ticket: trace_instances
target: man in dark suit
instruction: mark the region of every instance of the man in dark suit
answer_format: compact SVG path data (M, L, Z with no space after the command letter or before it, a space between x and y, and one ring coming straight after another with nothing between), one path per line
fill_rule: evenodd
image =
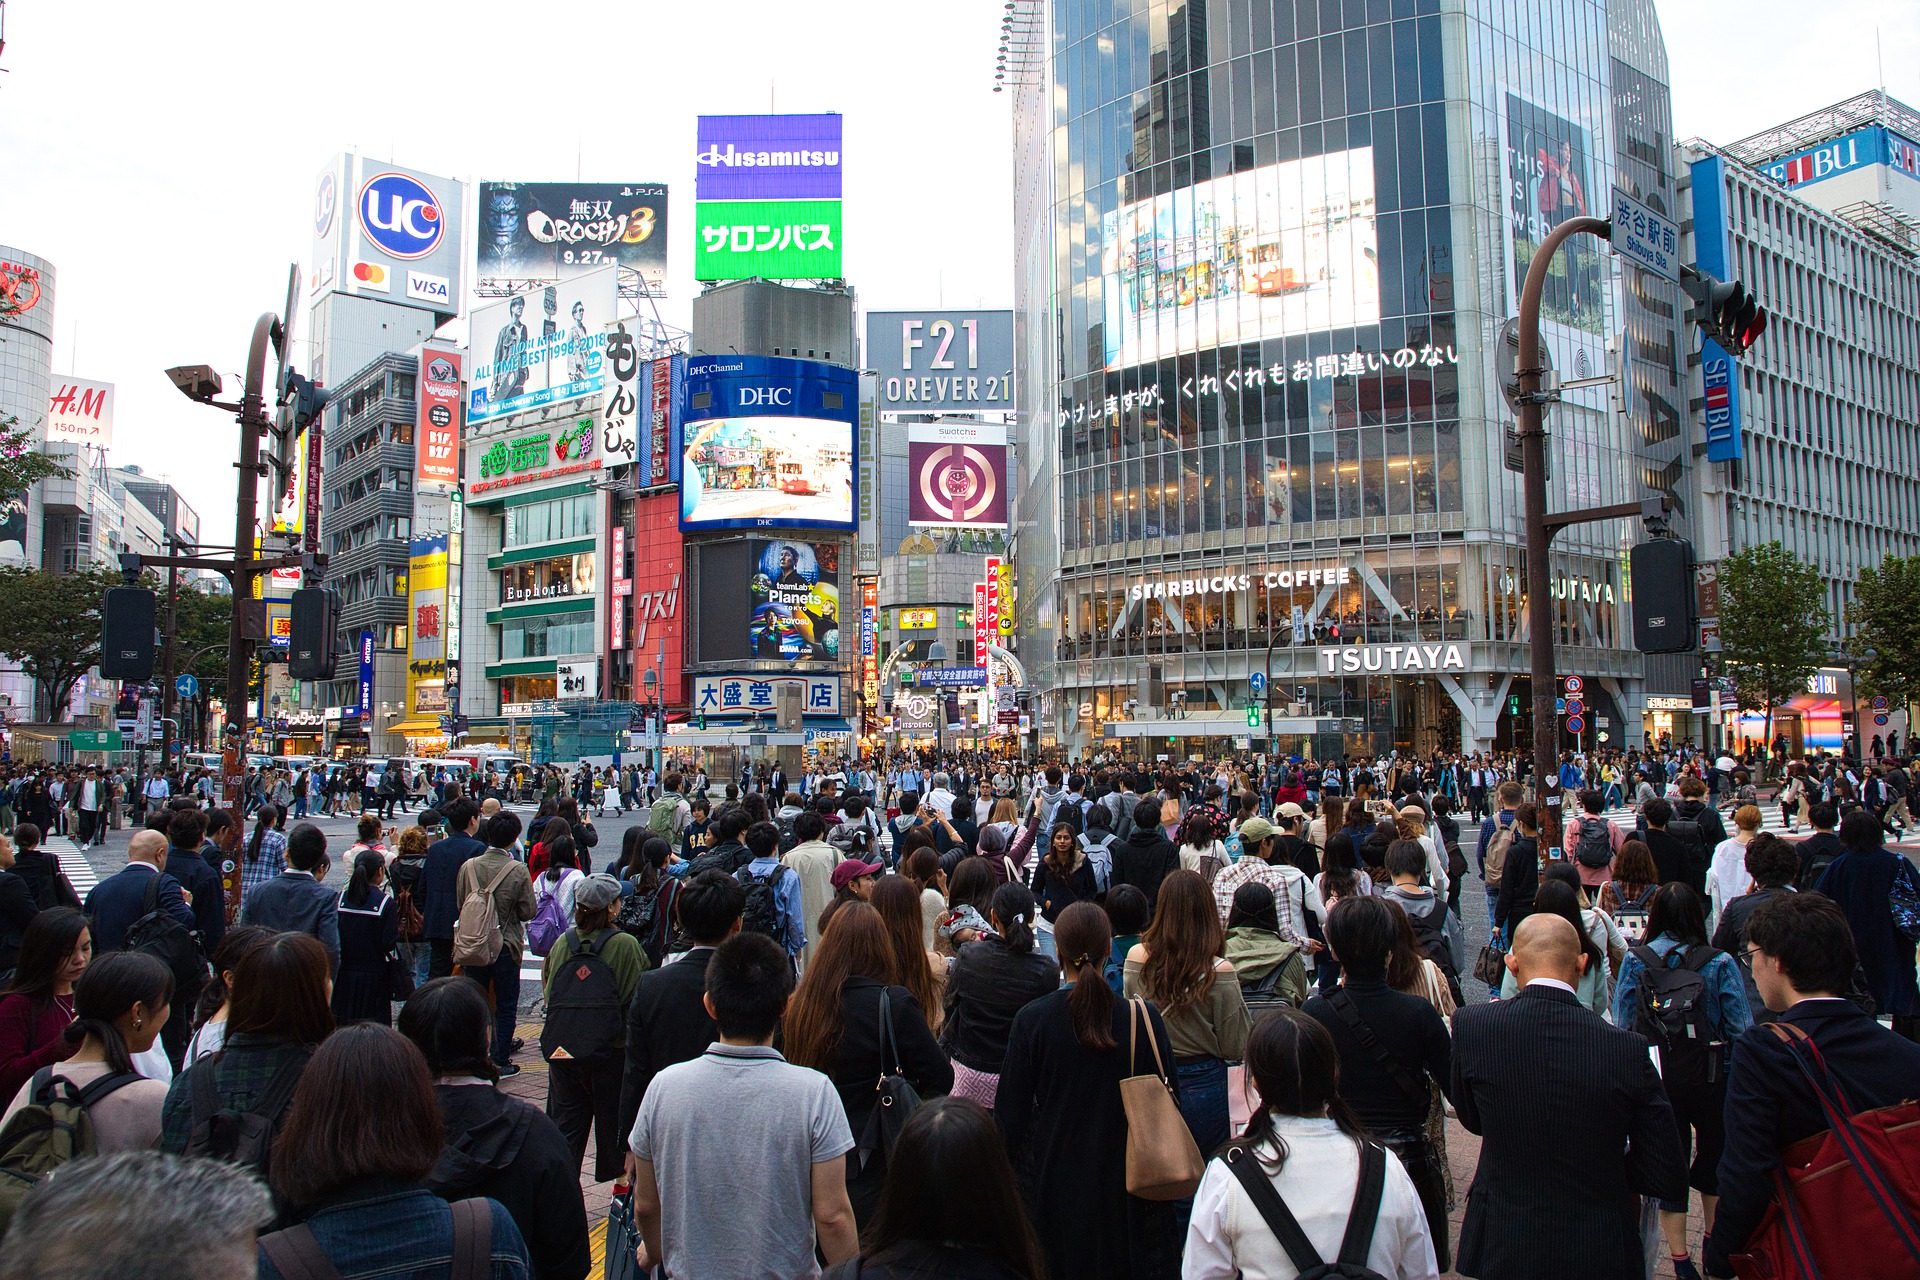
M167 855L167 837L153 831L136 832L129 843L128 864L122 871L97 884L87 896L84 911L87 916L95 955L125 949L127 930L146 913L145 896L154 876L160 877L156 905L191 930L196 922L179 881L161 869Z
M287 868L279 876L257 885L246 897L241 922L281 932L304 933L316 938L328 952L333 972L337 975L340 961L339 894L321 883L328 870L325 835L316 827L305 823L297 825L288 835Z
M1580 1004L1575 993L1585 959L1573 926L1557 915L1534 914L1517 927L1507 963L1522 989L1514 999L1459 1009L1453 1024L1451 1097L1461 1124L1484 1140L1459 1240L1457 1270L1480 1280L1609 1280L1645 1274L1639 1196L1679 1199L1687 1193L1687 1172L1671 1110L1642 1036L1612 1027Z
M1845 997L1858 959L1845 914L1832 901L1818 894L1782 894L1755 910L1746 923L1744 964L1750 967L1755 986L1780 1023L1806 1033L1857 1113L1911 1098L1920 1075L1920 1046L1889 1031ZM1783 1148L1830 1127L1816 1098L1781 1037L1767 1025L1757 1025L1741 1036L1734 1050L1726 1104L1726 1140L1719 1171L1721 1198L1702 1251L1709 1276L1733 1276L1730 1256L1744 1251L1770 1202Z
M452 939L460 908L456 888L458 873L466 862L486 851L486 844L475 835L480 819L480 809L465 797L458 797L441 807L450 834L429 847L418 891L423 917L423 934L430 946L430 978L452 975Z
M226 901L220 874L207 861L200 850L208 827L207 815L195 809L180 809L171 814L167 827L168 847L165 871L180 883L189 896L204 951L209 957L217 948L226 930ZM199 994L194 993L175 993L176 1002Z
M713 869L691 877L680 889L673 905L677 924L692 946L682 956L642 975L629 1006L625 1064L621 1094L620 1124L622 1133L631 1133L648 1085L665 1068L700 1057L717 1037L716 1024L704 1005L707 962L721 943L740 931L746 890L734 876ZM628 1172L631 1177L634 1157L628 1154Z

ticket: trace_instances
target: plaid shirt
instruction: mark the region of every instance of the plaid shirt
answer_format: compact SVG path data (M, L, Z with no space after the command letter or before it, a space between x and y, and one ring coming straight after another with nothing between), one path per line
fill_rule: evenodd
M1317 887L1299 869L1287 864L1270 864L1256 857L1245 856L1220 872L1213 882L1212 891L1223 924L1229 918L1235 893L1243 884L1263 883L1273 892L1281 937L1302 946L1309 940L1303 916L1307 913L1324 922L1326 911Z
M303 1062L311 1055L311 1048L256 1034L242 1034L229 1037L220 1056L199 1059L174 1079L163 1107L161 1151L184 1155L193 1127L192 1082L196 1072L215 1071L221 1106L244 1112L260 1098L282 1066L291 1060Z

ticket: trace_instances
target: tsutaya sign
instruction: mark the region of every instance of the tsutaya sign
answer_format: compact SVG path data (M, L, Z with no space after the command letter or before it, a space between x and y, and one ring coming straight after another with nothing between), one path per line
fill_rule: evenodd
M1387 672L1432 673L1466 670L1465 646L1458 643L1438 644L1370 645L1318 648L1319 669L1322 675Z
M1232 572L1195 578L1171 578L1134 584L1129 591L1129 600L1160 599L1248 590L1256 581L1268 589L1312 588L1349 584L1352 580L1352 568L1343 564L1269 571L1262 574Z

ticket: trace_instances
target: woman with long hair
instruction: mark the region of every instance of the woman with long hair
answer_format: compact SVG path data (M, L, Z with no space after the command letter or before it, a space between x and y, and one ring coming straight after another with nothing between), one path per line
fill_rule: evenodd
M544 842L547 860L545 869L532 878L537 910L550 898L557 898L562 919L571 919L574 908L574 896L584 876L578 865L576 845L570 835L554 834ZM550 823L549 831L564 831L564 827L556 827Z
M404 1275L422 1280L451 1280L463 1237L478 1236L487 1274L495 1277L532 1274L527 1248L514 1220L503 1207L486 1198L449 1205L425 1185L444 1147L444 1131L428 1065L417 1046L392 1028L357 1024L335 1033L312 1054L274 1144L270 1181L278 1199L301 1210L304 1230L338 1275L345 1277ZM261 1238L259 1276L265 1280L313 1272L291 1270L299 1256L282 1232Z
M673 872L677 859L668 840L637 825L623 832L621 858L614 874L622 886L622 899L615 912L615 923L636 938L646 956L649 967L658 967L666 957L672 932L674 903L685 879Z
M1038 930L1041 952L1051 957L1054 953L1053 924L1067 907L1078 901L1097 901L1101 892L1093 867L1072 826L1066 823L1056 823L1052 829L1045 854L1034 866L1032 891L1040 912Z
M997 887L987 911L988 932L961 947L947 976L942 1044L954 1063L954 1091L989 1108L994 1107L1000 1075L1014 1018L1029 1003L1059 987L1058 966L1036 952L1033 923L1037 910L1030 891L1014 882Z
M183 1067L220 1051L224 1043L234 975L242 957L274 936L274 931L254 925L236 925L226 932L212 959L212 976L201 992L192 1013L194 1031L186 1052Z
M994 1280L1045 1280L1047 1268L1019 1197L1013 1171L991 1114L971 1101L949 1096L924 1102L904 1124L891 1156L885 1185L873 1216L862 1235L857 1271L864 1280L921 1280L933 1276Z
M167 1084L139 1076L132 1057L151 1050L170 1014L173 980L165 963L138 952L114 952L90 964L73 987L75 1017L63 1033L72 1055L49 1069L48 1085L63 1080L80 1092L102 1081L111 1081L85 1102L98 1154L152 1148L158 1141ZM28 1079L0 1119L0 1127L18 1109L36 1100L33 1078Z
M265 804L256 812L254 829L247 843L242 872L243 901L259 885L278 876L285 868L287 837L279 828L278 819L281 811L271 804Z
M86 918L71 908L58 907L41 910L24 930L16 967L9 983L0 992L0 1097L11 1098L36 1071L68 1058L75 1048L64 1039L65 1028L75 1019L74 985L91 961L91 937Z
M1103 976L1113 939L1105 912L1090 902L1066 908L1055 928L1064 985L1026 1004L1013 1021L995 1110L1010 1158L1020 1174L1022 1198L1038 1233L1051 1280L1146 1280L1178 1274L1179 1225L1173 1204L1140 1199L1127 1193L1125 1175L1128 1125L1120 1094L1121 1079L1156 1072L1156 1062L1167 1065L1169 1084L1178 1094L1179 1078L1171 1069L1173 1046L1157 1009L1147 1001L1122 1001Z
M1603 1017L1610 1016L1612 988L1611 970L1606 952L1594 938L1591 926L1580 906L1578 890L1557 878L1543 880L1536 895L1535 911L1561 916L1574 926L1581 942L1585 963L1576 992L1582 1006ZM1500 998L1507 999L1518 994L1519 986L1510 969L1502 978Z
M945 960L922 945L924 917L921 895L913 880L905 875L882 876L876 881L870 901L885 926L894 958L894 965L889 981L911 991L925 1013L931 1030L937 1035L944 1015L942 1003L946 966Z
M1027 877L1021 856L1009 843L1009 839L998 826L990 826L980 831L977 859L992 872L997 884L1014 882L1025 883Z
M1398 991L1420 997L1432 1005L1443 1018L1450 1018L1457 1006L1444 973L1422 950L1405 907L1395 899L1383 897L1382 901L1393 910L1397 921L1388 962L1387 984Z
M1173 1044L1183 1115L1202 1153L1211 1153L1230 1137L1226 1062L1241 1060L1251 1022L1235 968L1225 957L1224 933L1211 890L1198 872L1182 869L1171 873L1162 883L1152 922L1125 961L1124 995L1152 1000L1164 1017Z
M1339 1094L1339 1058L1329 1032L1311 1016L1286 1008L1265 1014L1247 1042L1246 1069L1260 1099L1245 1134L1209 1164L1195 1198L1181 1272L1183 1280L1235 1280L1239 1277L1292 1277L1301 1269L1282 1245L1241 1178L1265 1179L1320 1259L1338 1259L1363 1175L1370 1165L1380 1179L1381 1192L1364 1267L1388 1280L1431 1280L1439 1274L1425 1211L1413 1184L1396 1156L1375 1144Z
M233 974L226 1035L221 1051L189 1066L173 1080L163 1109L161 1149L183 1155L194 1130L194 1089L202 1073L211 1073L217 1109L252 1109L259 1114L266 1098L279 1103L263 1118L277 1123L313 1050L332 1033L336 1024L329 1006L330 957L319 941L310 934L274 933L239 959Z
M391 1002L395 995L389 975L388 956L398 954L398 920L394 897L386 891L387 865L384 855L368 848L353 856L349 881L341 895L338 908L340 960L330 1002L337 1025L368 1020L391 1026Z
M820 940L784 1016L780 1048L787 1061L826 1073L839 1091L850 1129L858 1141L879 1101L878 1084L884 1075L902 1074L922 1097L947 1093L953 1086L953 1070L929 1028L923 1005L908 987L893 984L897 955L885 923L873 906L856 900L845 902ZM850 1159L847 1166L849 1199L862 1226L876 1206L884 1180L884 1160L870 1160L863 1168Z
M1648 904L1646 942L1629 949L1612 1001L1614 1024L1643 1033L1660 1053L1662 1085L1671 1105L1683 1156L1690 1155L1689 1186L1701 1194L1704 1234L1711 1234L1718 1201L1718 1167L1724 1146L1728 1048L1754 1021L1736 959L1708 946L1703 897L1684 881L1661 885ZM1651 1023L1651 1003L1642 997L1655 964L1670 970L1686 967L1696 970L1705 984L1704 1028L1690 1022L1685 1036L1667 1034L1665 1023ZM1677 1275L1697 1274L1688 1255L1688 1196L1660 1201L1660 1222Z
M910 879L919 891L922 905L923 933L923 949L935 952L939 920L947 907L945 892L947 879L938 856L931 847L915 849L900 862L902 873ZM943 974L945 957L942 957L941 970Z

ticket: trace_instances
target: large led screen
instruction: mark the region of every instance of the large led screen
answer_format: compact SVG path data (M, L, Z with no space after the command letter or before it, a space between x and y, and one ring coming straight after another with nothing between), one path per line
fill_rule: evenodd
M1588 129L1509 92L1503 124L1507 170L1507 211L1511 297L1517 300L1540 243L1565 220L1595 214L1590 141ZM1605 294L1609 272L1599 247L1589 238L1577 236L1567 242L1549 269L1542 296L1541 319L1599 334L1605 331Z
M840 548L836 545L781 540L749 543L755 561L750 586L750 647L753 658L836 661L840 653L838 576Z
M1109 368L1135 365L1210 347L1379 322L1380 312L1373 150L1368 146L1248 170L1122 206L1102 219L1105 355Z
M682 529L785 527L851 529L856 526L854 417L859 383L853 370L820 362L770 356L689 357L681 390L683 413L679 432Z

